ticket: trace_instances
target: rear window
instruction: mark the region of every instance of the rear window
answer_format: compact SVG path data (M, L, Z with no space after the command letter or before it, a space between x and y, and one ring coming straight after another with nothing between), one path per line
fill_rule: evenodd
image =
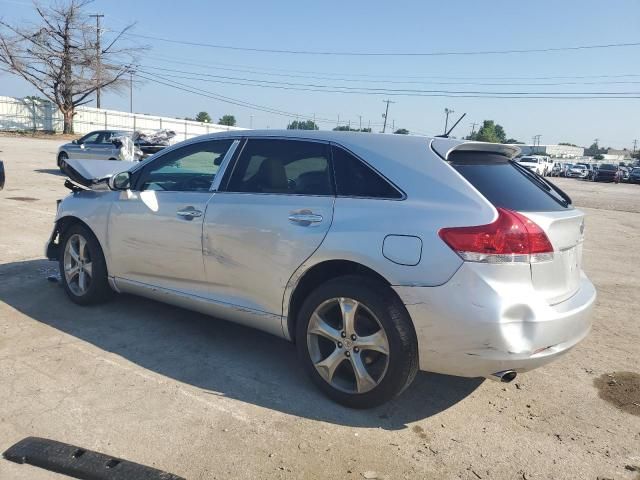
M603 164L599 166L600 171L601 170L615 170L617 169L614 165L610 164Z
M486 198L495 206L522 212L549 211L559 211L571 208L571 200L565 193L543 178L534 174L527 169L501 155L488 153L460 151L452 153L449 157L450 164L462 175Z

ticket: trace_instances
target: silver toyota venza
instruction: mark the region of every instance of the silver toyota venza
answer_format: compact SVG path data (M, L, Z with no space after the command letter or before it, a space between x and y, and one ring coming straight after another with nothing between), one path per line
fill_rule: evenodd
M166 149L141 163L68 161L68 187L74 191L59 204L54 230L46 249L48 258L59 261L63 285L71 300L82 305L105 301L116 291L138 294L267 331L297 343L300 361L318 387L336 401L357 409L381 404L406 389L419 369L468 377L487 377L509 382L518 374L551 362L581 341L590 330L590 313L597 293L581 268L585 216L560 189L512 160L519 150L513 146L414 136L308 131L238 131L199 137Z

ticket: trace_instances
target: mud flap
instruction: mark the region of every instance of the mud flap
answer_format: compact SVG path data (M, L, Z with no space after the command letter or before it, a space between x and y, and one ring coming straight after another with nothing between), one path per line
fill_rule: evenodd
M6 450L3 454L4 459L20 464L27 464L72 477L85 480L185 480L184 478L143 465L53 440L35 437L27 437Z

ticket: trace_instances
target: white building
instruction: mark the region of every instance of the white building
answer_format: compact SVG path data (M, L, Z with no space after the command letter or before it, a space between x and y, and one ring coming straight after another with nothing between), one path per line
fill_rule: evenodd
M556 158L576 158L584 156L585 149L582 147L563 145L535 145L519 144L515 146L520 147L522 155L544 155Z

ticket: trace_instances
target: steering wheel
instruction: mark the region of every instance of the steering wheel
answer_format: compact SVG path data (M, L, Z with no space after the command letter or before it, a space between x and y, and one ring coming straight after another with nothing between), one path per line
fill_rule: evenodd
M182 182L182 191L203 190L208 191L210 188L212 183L212 179L202 176L196 176L188 179Z

